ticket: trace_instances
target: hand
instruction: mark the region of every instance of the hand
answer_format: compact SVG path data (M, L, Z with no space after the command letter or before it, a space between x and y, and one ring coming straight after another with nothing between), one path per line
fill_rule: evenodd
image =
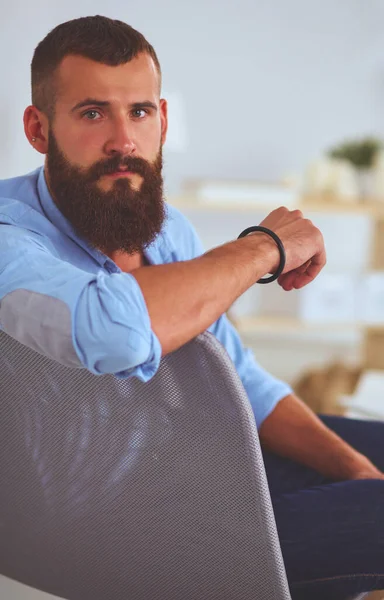
M277 281L285 291L302 288L313 280L320 272L326 263L326 253L322 234L313 224L310 220L304 218L300 210L291 211L286 208L282 207L271 212L260 224L274 231L282 241L286 252L286 264L283 273ZM278 261L271 272L277 270Z
M384 473L375 467L373 464L366 456L359 454L356 462L354 466L351 470L350 475L348 479L352 480L375 479L379 479L384 480Z

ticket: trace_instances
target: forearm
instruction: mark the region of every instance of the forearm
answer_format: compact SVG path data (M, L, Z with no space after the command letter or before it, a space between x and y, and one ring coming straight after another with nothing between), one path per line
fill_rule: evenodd
M290 395L279 402L271 414L265 419L260 428L260 440L263 447L268 450L306 465L321 473L325 476L335 480L352 479L361 459L361 455L348 444L323 424L321 420L300 400L295 395Z
M138 282L144 296L151 321L151 327L161 343L163 355L178 348L212 325L232 304L235 300L261 277L270 272L278 258L277 248L274 242L263 235L255 235L223 245L197 258L188 261L145 267L134 270L132 274Z
M227 310L237 298L261 277L276 270L280 261L279 252L275 243L269 235L257 233L217 248L198 258L177 263L137 268L131 272L140 286L145 300L151 321L151 327L161 343L163 354L173 351L193 338L215 322L219 316ZM301 211L288 211L284 206L271 212L261 223L263 227L275 233L282 242L285 249L286 258L284 270L279 279L279 283L286 290L302 287L314 279L323 267L326 261L323 238L320 232L308 219L304 219Z

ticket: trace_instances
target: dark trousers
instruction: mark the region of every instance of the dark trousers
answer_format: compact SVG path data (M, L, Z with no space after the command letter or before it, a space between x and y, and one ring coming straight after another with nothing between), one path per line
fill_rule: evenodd
M264 451L264 458L284 561L293 600L342 600L361 592L384 588L384 480L364 480L332 482L313 470L287 459L282 458ZM363 421L323 415L323 422L360 452L366 455L380 470L384 471L384 422Z

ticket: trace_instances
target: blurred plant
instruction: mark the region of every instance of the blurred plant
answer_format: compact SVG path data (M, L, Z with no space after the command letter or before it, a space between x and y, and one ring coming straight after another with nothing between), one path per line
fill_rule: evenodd
M374 166L375 159L379 151L382 147L382 142L378 138L369 137L359 140L346 141L341 144L330 149L328 153L329 156L336 159L341 159L349 161L352 165L361 170L370 168Z

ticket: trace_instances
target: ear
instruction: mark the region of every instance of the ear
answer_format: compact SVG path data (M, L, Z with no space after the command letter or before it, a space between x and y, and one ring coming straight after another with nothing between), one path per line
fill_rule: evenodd
M39 152L43 154L46 154L48 150L48 130L49 126L48 119L45 114L34 106L32 105L25 109L23 118L25 135L32 146Z
M168 126L168 107L167 102L165 99L161 99L160 102L160 108L161 130L161 142L163 146L165 144Z

